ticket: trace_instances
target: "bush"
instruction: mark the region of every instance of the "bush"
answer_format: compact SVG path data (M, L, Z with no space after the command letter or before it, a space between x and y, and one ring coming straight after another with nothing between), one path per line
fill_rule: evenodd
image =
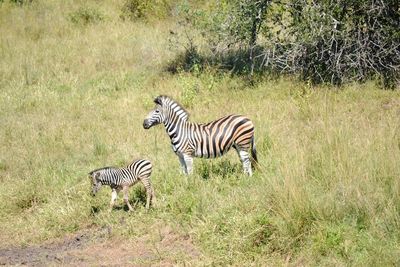
M172 73L176 73L180 71L185 71L190 72L196 69L201 69L201 67L205 64L205 60L199 53L197 48L193 46L188 46L190 47L185 47L184 51L178 54L174 60L170 62L166 68L166 70Z
M252 74L257 71L294 74L313 83L328 83L338 85L348 82L361 81L377 78L381 81L384 87L393 88L400 84L400 23L399 2L394 0L380 1L353 0L349 1L325 1L311 2L306 0L270 1L233 0L235 1L222 1L201 10L186 7L181 9L184 27L195 27L205 37L212 59L207 62L237 70L237 61L232 61L232 55L237 54L240 59L241 71Z

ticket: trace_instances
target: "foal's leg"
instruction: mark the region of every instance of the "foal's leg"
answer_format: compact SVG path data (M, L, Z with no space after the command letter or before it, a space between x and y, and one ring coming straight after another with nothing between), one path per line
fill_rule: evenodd
M146 179L141 179L141 181L143 184L146 190L146 209L149 209L150 205L153 205L153 198L155 198L154 193L154 191L151 184L150 180Z
M114 188L112 190L111 199L109 211L111 211L113 209L115 202L116 201L119 190L118 190Z
M243 166L244 173L250 175L248 176L252 176L252 171L250 157L248 152L245 148L235 145L234 147L236 150L239 156Z
M128 193L129 186L125 186L123 187L124 201L127 206L128 206L129 210L129 211L133 211L134 210L130 204L129 201L129 193L128 195L129 191Z

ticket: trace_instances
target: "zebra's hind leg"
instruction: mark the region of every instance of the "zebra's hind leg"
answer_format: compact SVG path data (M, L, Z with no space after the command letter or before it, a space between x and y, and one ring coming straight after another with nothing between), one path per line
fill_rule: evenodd
M123 187L124 201L127 206L128 206L129 210L129 211L133 211L134 210L130 204L129 201L129 196L128 192L129 186L125 186Z
M155 197L154 191L152 187L148 189L146 189L147 200L146 201L146 208L147 210L152 206L154 205Z
M244 173L250 176L252 176L252 171L250 157L248 152L247 149L242 148L237 146L234 146L239 156L243 166Z
M111 199L109 211L112 211L113 208L118 195L119 190L118 190L114 188L112 190Z

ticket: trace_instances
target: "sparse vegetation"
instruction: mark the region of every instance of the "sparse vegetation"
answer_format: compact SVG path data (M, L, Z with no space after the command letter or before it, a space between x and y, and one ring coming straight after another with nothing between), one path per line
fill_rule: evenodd
M168 50L168 40L175 23L165 18L162 23L124 20L119 17L125 1L89 1L84 4L108 18L87 27L77 27L67 16L83 8L74 1L36 1L23 7L7 2L0 4L0 183L0 247L37 244L83 230L108 229L105 239L138 240L150 245L159 242L166 234L159 230L168 225L198 251L198 256L170 254L167 262L163 253L151 261L152 265L162 262L181 265L263 265L278 266L287 264L313 266L352 265L382 266L399 265L400 221L400 91L379 90L374 81L362 84L352 83L339 89L299 82L289 77L274 78L258 76L250 83L242 77L207 66L191 66L191 73L177 68L175 73L165 72L165 67L176 58L177 52ZM196 159L194 175L187 177L179 173L179 165L162 127L145 131L142 126L143 119L153 106L153 97L160 94L168 94L186 105L193 121L206 122L229 113L240 113L249 116L256 125L256 143L259 156L260 168L251 179L241 172L241 165L234 151L223 158L212 160ZM154 168L152 179L157 199L154 209L145 212L144 191L139 185L131 191L131 202L136 204L136 212L129 214L124 210L120 199L120 208L108 214L109 191L103 189L97 198L90 197L90 183L86 173L99 166L123 165L140 156L152 161Z
M70 13L69 17L72 22L76 24L80 24L85 25L98 22L104 20L104 15L103 15L97 10L93 8L86 7L82 7L76 11Z
M158 20L166 18L170 14L171 8L173 1L167 0L125 0L125 1L121 9L121 13L120 15L121 19L126 20L126 19L134 21L135 20L141 19L154 20Z

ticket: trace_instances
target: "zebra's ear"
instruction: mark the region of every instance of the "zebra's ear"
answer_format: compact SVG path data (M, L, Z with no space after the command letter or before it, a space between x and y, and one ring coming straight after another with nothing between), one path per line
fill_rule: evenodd
M161 96L159 96L154 99L154 103L159 104L157 105L162 105Z

